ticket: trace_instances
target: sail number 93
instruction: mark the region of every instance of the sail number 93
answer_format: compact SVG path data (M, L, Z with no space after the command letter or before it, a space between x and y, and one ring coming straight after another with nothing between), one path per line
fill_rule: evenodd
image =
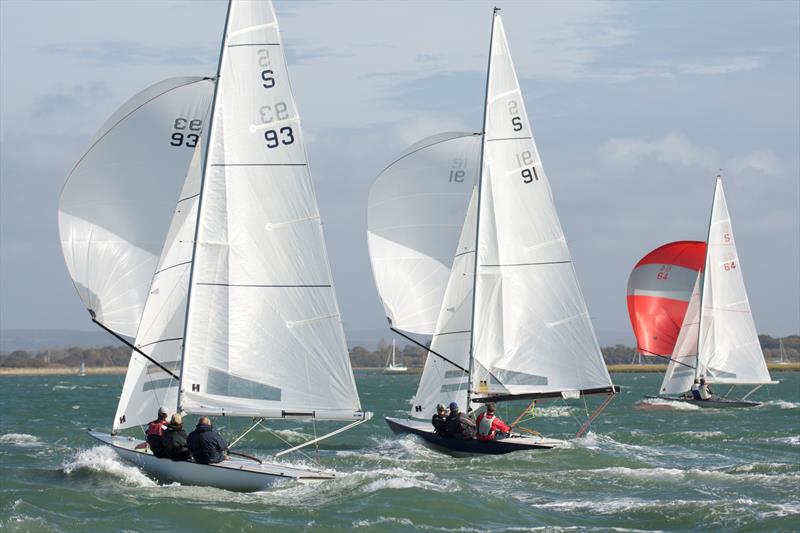
M264 135L266 142L266 146L271 149L279 146L280 144L287 145L293 144L295 140L292 128L288 126L280 128L279 130L265 130Z
M173 125L174 131L171 136L170 146L184 146L192 148L197 146L202 127L202 120L198 119L176 118Z

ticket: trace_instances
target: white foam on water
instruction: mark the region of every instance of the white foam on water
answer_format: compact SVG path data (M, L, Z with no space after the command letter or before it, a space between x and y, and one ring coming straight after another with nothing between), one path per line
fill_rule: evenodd
M99 446L79 451L73 458L65 462L62 466L63 472L68 475L74 472L85 469L95 472L107 473L122 480L125 484L140 487L154 487L158 486L156 482L149 478L137 468L123 463L115 452L109 446Z
M406 518L398 518L380 516L372 520L359 520L352 523L353 528L371 528L375 526L387 524L393 524L399 526L409 527L413 528L415 525L412 521Z
M762 408L767 407L777 407L781 409L795 409L800 408L800 403L796 402L792 402L784 400L768 400L770 401L763 402L758 406Z
M43 444L38 437L28 434L20 433L8 433L0 436L0 444L10 444L21 447L37 447L43 445Z
M277 430L271 429L269 433L273 433L279 436L286 441L292 443L301 443L312 439L314 436L297 430L291 429L281 429Z
M800 446L800 435L793 435L795 436L777 437L763 439L769 442L774 442L790 444L796 446Z
M548 418L567 417L573 416L573 414L578 409L570 406L560 405L562 406L536 407L534 411L535 413L534 420L538 417Z
M699 406L686 402L671 401L658 398L646 398L639 401L637 406L641 409L647 409L649 405L659 409L680 410L697 410L701 409Z
M694 468L688 469L666 468L659 467L651 468L610 467L592 470L577 470L572 472L587 472L593 475L601 474L603 478L612 477L653 481L665 481L685 483L689 480L697 479L709 481L756 481L784 483L788 481L793 482L800 481L800 473L778 473L772 474L745 472L744 473L730 472L722 470L706 470Z

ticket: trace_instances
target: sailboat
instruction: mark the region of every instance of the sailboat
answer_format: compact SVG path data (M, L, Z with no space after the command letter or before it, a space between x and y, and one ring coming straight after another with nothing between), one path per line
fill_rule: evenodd
M498 8L493 15L482 134L442 134L413 146L381 173L369 194L368 239L375 280L392 330L427 349L427 358L409 418L385 418L394 433L418 435L428 445L454 453L501 454L519 450L551 449L565 442L517 430L509 438L496 441L450 440L434 435L430 420L438 404L458 403L462 411L470 412L484 403L520 400L571 399L591 394L608 396L579 431L580 436L619 390L611 381L594 333L530 127ZM427 347L406 333L433 334ZM404 209L412 201L423 207ZM461 222L454 228L452 222L460 214ZM440 297L436 307L432 293Z
M253 424L230 443L232 447L266 420L346 421L346 425L324 435L313 438L274 454L274 458L316 443L370 420L372 414L362 411L344 337L298 115L290 85L276 17L271 2L232 0L228 7L218 67L209 107L203 98L162 103L154 114L140 104L109 128L109 133L123 127L134 147L143 128L154 135L147 140L162 150L153 155L175 159L168 173L160 166L161 179L174 180L180 161L186 166L182 190L173 197L173 214L155 265L126 264L127 250L139 251L143 243L129 240L149 203L138 204L138 211L117 210L118 232L104 219L92 219L92 190L85 182L94 182L117 204L127 204L117 197L120 178L115 166L97 167L87 181L85 172L73 171L62 195L60 223L64 255L77 288L94 322L131 346L132 355L111 432L89 431L92 437L112 447L121 456L159 479L244 491L262 490L281 478L308 482L333 478L332 474L318 470L292 467L231 451L229 459L213 466L162 459L136 447L140 440L119 432L148 423L161 405L180 414L250 418ZM152 269L144 303L136 310L138 292L129 288L122 292L130 297L126 303L116 295L145 267ZM83 159L113 160L118 145L97 141ZM135 342L127 340L133 330Z
M688 403L702 407L752 407L760 404L746 399L764 385L778 383L771 380L758 337L747 296L721 177L717 176L702 269L696 275L687 307L658 396L647 397L674 402ZM715 388L725 385L731 385L724 397L716 394L705 400L695 400L687 393L696 379L702 379ZM735 386L755 386L741 398L730 397Z
M83 377L86 376L86 372L85 361L82 360L78 371L78 375L79 377Z
M395 359L396 353L396 342L393 338L391 352L387 361L387 365L384 370L388 373L405 372L408 370L406 365L401 364L397 364Z

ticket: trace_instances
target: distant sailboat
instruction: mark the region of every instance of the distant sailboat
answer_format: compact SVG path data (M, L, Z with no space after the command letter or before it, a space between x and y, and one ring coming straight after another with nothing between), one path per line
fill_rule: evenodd
M396 351L396 341L393 339L391 352L387 361L387 365L384 370L389 373L404 372L408 370L406 366L402 364L397 364L395 359Z
M78 376L82 377L86 376L86 372L85 361L82 360L79 367Z
M786 365L790 363L790 362L787 356L783 341L783 339L779 339L779 358L777 363L781 365Z
M148 260L151 278L144 303L130 289L132 306L115 328L104 322L113 316L118 302L108 290L140 265L126 264L124 252L137 246L123 230L107 243L92 240L103 234L105 220L82 222L94 210L93 191L72 173L61 200L72 199L78 216L61 219L62 247L75 283L94 321L123 340L133 332L136 339L111 434L93 431L91 436L109 445L121 456L158 477L186 484L207 485L234 490L261 490L279 479L312 480L331 479L333 474L305 468L294 468L233 452L228 460L213 466L160 459L135 447L139 440L118 435L119 431L148 423L160 405L184 414L250 418L253 425L232 442L231 446L266 420L344 421L348 425L277 453L276 457L316 443L369 420L372 414L361 410L333 285L298 116L290 86L278 25L270 1L230 1L210 114L204 100L180 103L140 117L139 106L112 128L127 127L129 143L135 147L143 129L153 135L144 140L158 146L168 158L180 151L186 177L172 220L155 265ZM126 205L113 189L122 178L111 169L96 173L92 181L115 203ZM150 203L140 202L132 209L116 213L117 218L136 213L119 225L125 229L140 222ZM113 161L117 146L98 142L87 155L102 151L104 159ZM165 118L171 129L152 124ZM106 253L113 246L124 248L117 254ZM175 180L174 171L161 178Z
M514 433L511 438L495 441L444 439L434 434L430 421L438 403L456 402L468 411L486 402L572 398L590 394L607 394L604 408L618 389L612 384L594 333L528 121L500 15L494 10L482 135L444 134L412 146L380 175L370 192L368 234L373 272L392 330L414 341L399 330L433 336L409 419L385 418L394 433L417 435L431 445L458 453L500 454L515 451L553 448L565 442L536 435ZM582 434L599 411L578 431ZM455 228L451 222L460 215L460 222Z
M760 344L747 297L721 178L717 176L703 267L696 275L691 294L660 391L658 398L669 401L686 402L703 407L744 407L757 406L758 402L746 401L749 396L764 385L778 383L771 380ZM707 400L696 400L687 394L696 379L703 379L711 386L732 385L725 397L715 395ZM754 384L753 389L738 400L730 397L733 387Z

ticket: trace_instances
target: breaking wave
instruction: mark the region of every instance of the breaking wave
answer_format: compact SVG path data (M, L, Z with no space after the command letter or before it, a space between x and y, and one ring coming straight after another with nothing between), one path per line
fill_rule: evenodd
M29 434L17 433L8 433L0 436L0 444L10 444L22 447L35 447L40 446L43 444L38 437Z
M157 483L145 475L138 468L123 463L112 449L106 446L100 446L80 451L72 458L66 461L62 466L62 471L68 475L85 470L101 473L109 474L121 480L128 485L140 487L156 487Z

